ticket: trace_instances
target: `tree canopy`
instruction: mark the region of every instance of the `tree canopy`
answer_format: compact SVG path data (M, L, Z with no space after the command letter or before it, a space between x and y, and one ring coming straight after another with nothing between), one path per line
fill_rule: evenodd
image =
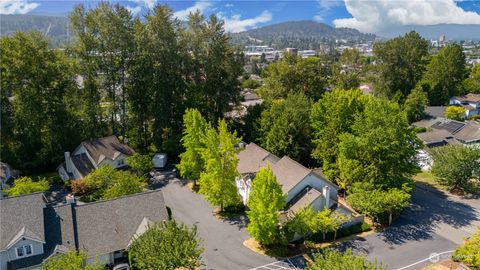
M285 207L286 203L281 188L276 179L269 165L266 166L258 171L252 185L252 189L249 196L248 202L249 210L247 214L249 221L247 229L254 239L263 245L281 244L283 239L279 225L280 221L280 211Z
M309 270L342 270L346 269L359 270L386 270L387 268L380 263L367 261L364 256L358 255L354 255L350 249L344 252L329 249L325 249L320 253L313 253L313 262L309 262L306 269Z
M50 186L47 180L44 178L37 181L33 181L32 178L28 177L21 177L19 178L14 180L13 185L13 186L3 191L9 196L15 196L33 193L36 192L44 192L48 190Z
M204 249L201 245L201 241L198 239L196 227L190 228L183 224L177 223L173 220L152 224L144 233L134 239L128 249L129 258L132 269L152 270L161 269L169 270L184 269L194 270L201 264L201 255Z
M465 243L456 249L452 256L453 260L462 262L473 269L480 269L480 226L476 232L469 239L465 241Z
M224 206L230 206L240 204L240 199L235 182L235 178L240 175L237 170L238 160L236 156L237 151L236 146L240 141L236 136L236 131L233 134L228 131L226 121L220 120L218 124L218 131L212 127L208 128L203 142L205 146L201 153L202 158L205 163L205 170L201 173L199 181L200 187L199 192L204 195L206 199L213 205L218 205L223 212Z
M52 256L47 259L42 266L41 270L57 270L61 269L78 270L105 270L107 269L97 261L93 261L95 262L91 265L87 265L84 261L88 258L84 252L79 252L75 250L71 250L64 254L60 253Z
M447 146L431 149L432 156L433 160L432 173L437 177L437 181L444 185L450 187L453 191L457 188L468 188L474 178L480 179L480 148L468 147L461 145L449 145Z
M448 106L445 110L445 117L449 119L460 121L466 120L465 119L466 115L466 109L460 106Z

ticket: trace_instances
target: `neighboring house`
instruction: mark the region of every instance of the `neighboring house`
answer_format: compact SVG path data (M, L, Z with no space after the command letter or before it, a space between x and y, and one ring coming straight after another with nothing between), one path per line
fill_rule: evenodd
M0 270L23 269L37 269L44 257L44 249L46 242L43 210L46 206L46 200L43 193L35 193L27 195L17 196L0 199Z
M284 211L293 213L304 207L310 206L315 210L319 211L328 208L339 212L349 217L352 224L362 222L364 216L359 216L347 207L338 202L338 193L339 187L327 180L320 170L312 170L305 167L299 163L286 156L280 158L267 151L254 143L250 143L237 155L238 159L238 164L237 168L241 176L235 180L239 193L242 198L244 204L247 204L251 189L256 173L263 167L269 165L272 170L286 197L287 208Z
M83 250L87 255L87 264L97 260L103 264L108 265L115 264L126 260L124 253L135 237L145 232L150 223L169 219L161 190L156 190L117 198L110 200L80 205L76 203L73 197L67 198L67 204L56 206L48 206L42 193L38 193L22 196L8 198L0 200L0 212L2 220L1 229L1 241L0 266L1 270L30 269L38 269L42 262L50 256L57 253L64 253L71 249Z
M64 153L65 157L65 161L56 168L61 178L65 181L71 179L77 179L85 177L87 175L93 170L103 165L109 165L115 168L120 168L126 166L126 158L134 154L134 150L129 146L120 142L116 136L111 136L102 138L83 142L77 147L73 153L67 152Z
M468 118L476 115L480 115L480 94L466 94L468 95L459 96L451 98L449 102L450 105L457 105L461 106L466 110L465 115Z

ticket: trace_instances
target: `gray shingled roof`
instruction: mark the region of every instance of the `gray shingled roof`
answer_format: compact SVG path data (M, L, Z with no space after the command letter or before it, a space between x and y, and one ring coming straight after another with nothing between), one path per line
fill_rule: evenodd
M318 198L323 196L321 192L316 189L309 186L307 186L307 187L291 200L288 206L287 206L289 211L294 213L305 207L310 205Z
M447 139L453 138L453 135L449 132L445 130L439 129L437 130L430 131L419 133L417 134L417 138L418 137L426 144L436 143L443 142L443 141L447 142Z
M439 118L443 118L445 117L445 113L446 107L444 106L429 106L425 108L425 113L430 116L433 117Z
M46 204L46 201L42 192L25 195L17 196L0 199L0 250L4 249L17 238L23 235L43 242L45 241L44 227L43 210Z
M91 162L87 155L88 154L83 153L82 154L76 155L71 157L74 165L79 172L83 177L87 175L93 170L95 169L94 165Z
M62 246L68 248L74 248L77 241L78 248L86 251L89 257L108 253L127 248L128 244L142 222L146 218L151 221L160 221L168 219L166 208L161 190L156 190L122 197L111 200L74 206L66 205L56 207L56 211L61 221ZM76 233L74 233L74 222L76 219Z
M455 134L455 138L463 142L470 143L468 142L480 141L480 125L472 122L468 122L461 130L456 133Z
M474 94L470 93L470 94L454 97L461 102L480 102L480 94Z
M268 164L276 163L280 159L276 156L259 146L254 143L251 143L246 146L244 150L237 154L238 162L237 169L240 174L253 173L257 173L260 169Z
M86 149L92 158L98 165L102 160L106 158L112 160L114 160L120 153L129 156L134 154L134 150L129 146L120 142L116 136L111 136L88 141L82 142L82 144Z
M287 156L284 157L276 163L271 165L272 170L278 181L281 186L283 193L287 193L302 180L313 171L308 169L299 163L293 160Z

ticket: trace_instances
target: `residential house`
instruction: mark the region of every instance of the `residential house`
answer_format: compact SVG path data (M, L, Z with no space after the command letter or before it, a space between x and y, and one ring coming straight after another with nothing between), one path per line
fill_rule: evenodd
M61 178L65 181L71 179L77 179L85 177L87 175L93 170L103 165L109 165L115 168L120 168L126 166L126 158L134 154L134 150L129 146L120 142L116 136L111 136L102 138L83 142L77 147L73 153L67 152L64 153L65 157L65 161L56 168Z
M459 96L451 98L449 102L450 105L456 105L461 106L466 110L465 115L468 118L476 115L480 115L480 94L466 94L468 95Z
M106 265L112 265L126 260L124 253L135 237L142 234L152 222L163 221L169 219L161 190L156 190L117 198L110 200L84 204L76 203L73 196L67 197L67 203L57 206L52 206L47 203L42 193L37 193L21 196L7 198L0 200L0 216L2 220L0 230L0 269L4 270L27 269L39 269L44 260L53 254L66 252L72 249L83 250L87 255L87 264L96 260Z
M285 194L287 206L284 212L295 212L304 207L310 206L315 210L319 211L328 208L342 213L350 218L348 225L358 223L363 221L363 217L359 216L345 205L338 202L338 193L339 187L326 179L320 169L314 170L305 167L287 156L280 158L267 151L254 143L250 143L237 155L238 159L238 164L237 169L241 176L236 179L236 184L240 195L244 204L247 204L248 200L256 173L263 167L269 165L281 187L283 193Z

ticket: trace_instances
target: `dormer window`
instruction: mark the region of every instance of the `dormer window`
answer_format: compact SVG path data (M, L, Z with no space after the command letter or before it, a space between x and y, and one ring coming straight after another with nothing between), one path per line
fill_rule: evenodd
M21 246L16 248L16 254L17 258L20 258L28 256L32 254L32 245L24 245L26 246Z

